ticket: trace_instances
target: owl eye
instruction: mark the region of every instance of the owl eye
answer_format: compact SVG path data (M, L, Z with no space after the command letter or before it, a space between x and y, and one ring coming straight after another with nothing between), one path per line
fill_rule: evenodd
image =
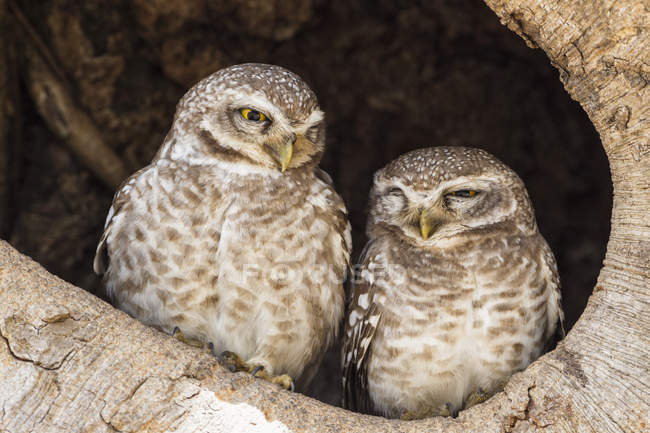
M317 124L312 126L306 131L305 136L311 141L315 143L318 139L319 133L320 124Z
M466 189L462 189L464 190L459 190L451 192L447 195L457 197L468 198L473 197L478 194L478 191Z
M388 195L401 196L405 195L401 188L397 187L394 187L389 190L388 191Z
M266 116L262 113L256 110L248 108L241 108L240 111L241 115L247 120L254 122L260 122L266 120Z

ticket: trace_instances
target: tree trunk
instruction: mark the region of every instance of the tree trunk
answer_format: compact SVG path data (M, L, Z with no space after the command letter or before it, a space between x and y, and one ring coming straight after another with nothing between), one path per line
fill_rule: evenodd
M565 340L523 372L513 376L503 392L482 404L461 413L457 419L441 418L402 422L355 414L276 387L242 373L232 374L215 365L215 358L145 326L84 291L49 274L41 267L0 240L0 407L0 431L16 432L137 431L401 431L467 432L578 431L634 432L647 431L650 420L650 336L650 222L649 110L650 50L649 12L644 0L485 0L506 26L521 36L529 46L543 49L557 69L568 93L582 105L600 135L610 163L614 188L612 227L605 262L586 309Z

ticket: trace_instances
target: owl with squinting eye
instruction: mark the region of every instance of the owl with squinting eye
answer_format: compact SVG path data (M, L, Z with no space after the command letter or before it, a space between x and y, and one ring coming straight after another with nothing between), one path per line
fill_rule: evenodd
M103 275L107 292L117 306L138 319L192 344L211 345L223 365L234 371L243 370L287 388L307 383L336 334L345 309L342 282L348 266L351 240L345 205L333 188L329 176L317 167L325 148L325 123L315 94L299 76L281 67L261 64L242 64L223 69L196 84L179 102L171 129L152 163L128 178L114 197L93 265L96 272Z
M455 415L458 411L483 401L501 389L511 374L525 368L564 335L559 279L553 254L538 230L532 205L522 181L510 168L483 150L459 147L437 147L417 150L403 155L376 173L370 199L370 213L367 226L368 243L361 256L345 326L342 360L343 370L343 406L349 409L394 418L410 419L441 415Z

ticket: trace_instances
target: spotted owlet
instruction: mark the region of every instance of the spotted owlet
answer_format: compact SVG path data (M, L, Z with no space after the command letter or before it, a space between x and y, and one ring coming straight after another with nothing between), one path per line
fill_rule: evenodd
M344 312L343 276L347 269L351 244L345 205L332 187L330 177L317 167L325 146L324 116L314 93L300 77L282 67L260 64L242 64L223 69L197 83L179 102L171 129L152 162L125 181L115 196L95 258L94 270L103 275L107 292L117 306L143 322L182 337L185 341L210 343L230 370L245 370L289 388L293 379L301 378L299 385L310 378L335 335Z
M523 183L513 171L484 150L459 147L438 147L417 150L401 156L376 173L370 199L370 212L367 227L368 243L361 257L346 325L342 358L343 370L344 406L350 409L395 418L408 419L451 414L484 400L499 390L511 374L524 368L539 356L558 333L563 335L558 272L552 252L538 230L532 206Z

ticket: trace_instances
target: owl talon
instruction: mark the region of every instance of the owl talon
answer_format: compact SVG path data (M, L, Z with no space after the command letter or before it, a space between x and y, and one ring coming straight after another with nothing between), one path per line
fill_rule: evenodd
M265 370L263 365L258 365L253 367L250 371L253 376L270 382L279 385L286 390L289 390L293 392L295 388L293 380L290 376L285 374L273 376L268 374Z
M175 326L172 332L172 337L190 346L205 349L209 347L204 341L197 339L189 338L185 336L178 326Z
M250 371L249 367L236 353L229 351L222 351L217 357L218 362L223 366L233 373L239 371Z
M447 402L442 409L439 414L439 416L443 416L456 418L458 415L458 409L455 409L451 402Z
M405 410L407 411L402 412L400 419L406 421L419 419L420 418L417 413L414 413L416 412Z
M284 374L285 375L272 376L270 379L271 382L279 385L286 390L290 390L290 391L294 392L295 388L293 379L288 375Z
M504 388L509 379L509 377L498 381L491 391L486 391L479 387L476 391L470 394L466 399L463 408L467 409L473 406L484 402L498 392L503 391Z
M190 340L185 337L183 332L182 332L178 326L175 326L172 332L172 336L179 341L180 341L186 344L191 345Z
M475 392L471 393L467 398L464 405L464 409L467 409L475 405L485 402L491 395L486 392L481 388L478 388Z
M266 373L264 365L251 365L241 359L236 353L229 351L223 351L217 358L220 364L232 372L245 371L250 373L253 377L265 380L278 385L287 390L294 391L295 388L293 380L290 376L285 374L273 376Z

